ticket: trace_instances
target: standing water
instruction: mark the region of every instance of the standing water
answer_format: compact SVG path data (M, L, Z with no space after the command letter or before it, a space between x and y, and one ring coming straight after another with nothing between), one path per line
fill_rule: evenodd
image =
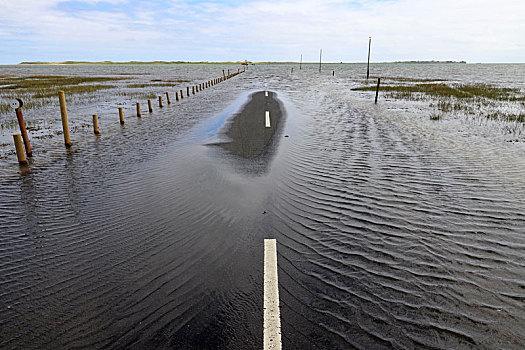
M525 343L525 142L505 142L522 136L509 133L505 123L452 113L439 121L430 120L431 108L424 100L395 100L381 93L378 105L373 104L374 93L350 90L365 84L366 65L325 65L320 75L316 65L303 65L302 71L283 65L250 67L247 72L182 100L136 118L127 80L103 94L75 100L68 105L71 122L79 127L72 133L73 148L63 148L56 103L25 112L26 118L44 120L48 136L32 140L34 159L28 169L19 168L6 140L0 166L0 348L112 348L255 349L263 347L263 239L276 238L283 349L416 349L521 349ZM158 89L173 94L185 86L221 76L222 66L142 66L2 67L0 75L131 76L139 82L172 78L186 81ZM424 65L388 64L371 66L371 76L435 79L456 83L484 83L524 90L523 65ZM237 142L233 130L249 133L240 120L244 106L255 105L264 90L271 91L273 113L281 113L271 138L255 157L228 145ZM98 112L102 135L95 137L86 121ZM118 124L117 105L125 107L126 125ZM8 141L12 129L1 134Z

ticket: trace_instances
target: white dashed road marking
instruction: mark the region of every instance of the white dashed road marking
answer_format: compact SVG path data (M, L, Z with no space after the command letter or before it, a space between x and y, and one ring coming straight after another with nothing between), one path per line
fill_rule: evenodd
M264 333L264 350L274 349L277 350L281 350L282 346L281 341L281 328L279 302L277 266L277 262L276 239L265 239L264 242L264 327L263 325Z

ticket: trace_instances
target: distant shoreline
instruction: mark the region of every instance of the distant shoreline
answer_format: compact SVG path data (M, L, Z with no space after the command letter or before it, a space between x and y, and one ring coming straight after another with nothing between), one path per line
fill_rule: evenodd
M228 65L241 65L245 64L245 61L208 62L206 61L199 62L177 61L128 61L124 62L104 61L93 62L85 61L44 62L39 61L30 61L26 62L21 62L17 64L2 64L1 66L9 65L28 66L40 66L83 65L215 65L219 64ZM470 64L465 61L438 61L432 60L430 61L403 61L381 62L371 62L372 65L379 64ZM298 62L293 62L289 61L285 62L274 62L270 61L254 62L247 61L247 65L280 65L301 64ZM358 65L362 64L366 64L366 62L323 62L322 65L335 64L354 64ZM303 65L319 65L319 62L302 62ZM484 63L487 64L499 64L496 62ZM480 64L478 63L469 63L472 64Z
M244 62L196 62L174 61L128 61L124 62L102 61L97 62L81 61L49 62L36 61L32 62L21 62L16 65L169 65L192 64L204 64L202 65L211 64L241 64Z

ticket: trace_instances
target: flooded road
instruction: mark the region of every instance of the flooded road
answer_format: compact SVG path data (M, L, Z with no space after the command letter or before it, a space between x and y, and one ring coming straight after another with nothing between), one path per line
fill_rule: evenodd
M256 68L180 102L139 118L127 117L125 127L116 126L101 136L79 135L71 151L64 150L59 140L24 173L3 169L7 175L1 183L0 225L0 348L105 348L260 349L263 343L263 239L276 238L283 349L419 349L520 349L525 343L525 179L525 150L522 143L508 143L473 121L432 122L415 108L407 110L385 100L376 105L347 89L352 84L343 78L315 74L313 69L290 74L286 67ZM284 115L260 156L241 157L235 150L216 146L227 139L229 127L252 97L270 90Z

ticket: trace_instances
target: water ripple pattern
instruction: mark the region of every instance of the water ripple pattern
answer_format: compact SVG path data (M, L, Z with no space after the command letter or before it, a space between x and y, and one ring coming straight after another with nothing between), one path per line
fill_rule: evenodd
M112 112L102 121L106 131L97 138L87 131L75 134L73 150L66 152L60 140L49 140L48 152L39 151L27 175L6 160L0 187L0 349L108 348L113 349L173 348L182 349L259 349L263 343L263 238L276 238L283 349L522 349L525 341L525 155L519 144L506 143L465 121L431 122L415 108L404 110L383 99L376 105L351 89L357 70L317 73L317 67L307 65L291 74L288 66L250 66L248 72L182 101L136 118L130 106L122 128ZM244 159L212 145L224 120L242 107L250 91L276 91L287 116L263 158ZM458 76L458 67L429 73L430 77Z

